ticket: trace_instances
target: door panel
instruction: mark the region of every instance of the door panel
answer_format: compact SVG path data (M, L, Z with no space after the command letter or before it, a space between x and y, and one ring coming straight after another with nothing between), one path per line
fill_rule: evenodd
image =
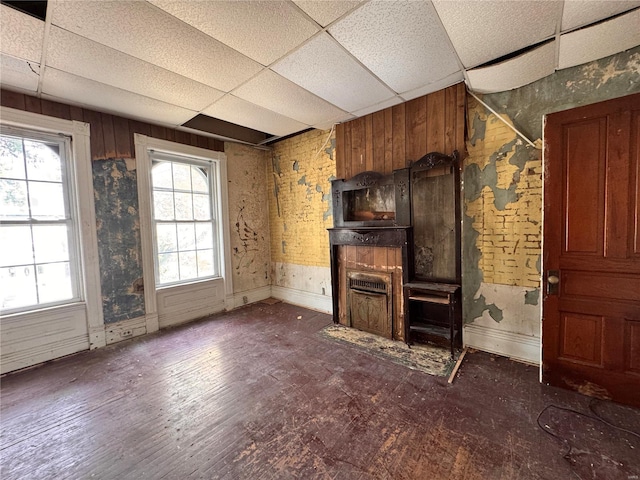
M565 221L566 237L565 252L571 252L601 254L600 248L602 244L603 206L604 187L603 176L605 161L605 153L602 147L604 135L606 131L606 120L597 118L590 121L568 126L565 133L567 137L566 143L565 190ZM584 215L585 210L593 213L590 215Z
M546 274L544 280L545 295L543 302L543 381L560 386L640 407L640 232L639 227L640 197L638 155L640 132L640 93L626 97L549 115L545 124L544 267L560 279L557 288L551 290Z

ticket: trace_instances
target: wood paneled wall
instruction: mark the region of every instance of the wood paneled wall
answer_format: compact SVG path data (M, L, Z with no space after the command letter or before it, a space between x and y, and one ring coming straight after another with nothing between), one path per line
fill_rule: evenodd
M338 125L336 129L336 177L348 179L364 171L373 171L389 174L394 170L408 166L411 161L416 161L428 153L435 151L450 155L454 150L458 150L463 160L465 156L465 107L466 93L464 82L445 89L369 115ZM393 334L395 339L403 339L404 316L402 302L402 260L399 248L348 246L339 248L339 322L347 325L346 294L346 269L392 272L393 276Z
M369 115L338 125L336 129L336 163L337 177L347 179L364 171L374 171L389 174L395 169L402 168L430 152L436 151L450 155L456 148L464 159L465 143L465 102L466 94L464 82L445 89Z
M0 104L3 106L64 119L82 121L90 124L91 133L91 152L92 160L117 159L135 158L134 133L138 133L159 139L171 141L216 151L224 151L224 142L216 139L134 120L118 116L56 102L2 89L0 93Z

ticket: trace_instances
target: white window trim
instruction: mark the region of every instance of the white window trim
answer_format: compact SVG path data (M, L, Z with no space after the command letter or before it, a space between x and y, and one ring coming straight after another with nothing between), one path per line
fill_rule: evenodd
M77 223L80 245L80 255L79 262L81 269L80 275L84 294L84 302L86 310L89 336L89 345L92 349L106 345L106 340L103 316L96 223L90 144L90 129L88 123L57 118L10 108L2 107L1 123L9 126L69 136L72 142L70 162L73 166L70 181L77 197ZM28 311L7 316L16 317L37 314L38 308ZM42 311L53 310L59 307L50 307ZM64 305L60 309L70 306Z
M233 305L232 266L231 262L227 182L227 161L225 153L158 139L140 134L134 134L140 222L140 234L142 250L142 259L147 332L159 330L157 292L171 287L156 288L152 211L151 198L151 173L152 161L148 153L150 149L175 154L200 158L217 162L219 166L216 189L219 193L218 211L216 216L219 220L220 237L220 274L224 283L225 309ZM195 287L200 282L196 281L192 282Z

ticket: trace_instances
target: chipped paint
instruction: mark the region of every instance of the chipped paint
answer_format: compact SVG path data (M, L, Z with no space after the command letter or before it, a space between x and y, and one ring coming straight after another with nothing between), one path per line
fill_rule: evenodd
M626 95L640 91L640 45L624 52L582 65L561 70L551 75L523 87L505 92L484 95L482 100L499 112L503 112L512 119L516 127L532 140L542 138L542 119L543 115Z
M94 191L97 225L97 232L104 320L106 324L139 317L145 315L145 308L143 291L140 228L138 211L137 180L134 160L110 159L92 162Z
M272 159L269 153L243 145L225 142L225 152L228 162L227 172L228 182L229 213L232 261L233 286L235 294L270 285L270 261L269 222L267 182L264 181L267 164L270 158L274 167L280 161Z
M463 261L463 313L465 322L506 332L536 337L540 335L541 308L540 301L542 244L542 156L541 151L542 119L545 114L613 98L640 91L640 46L628 51L588 64L563 70L522 88L481 97L503 118L497 118L470 96L468 103L468 138L464 172ZM523 143L503 121L512 125L535 141L537 149Z
M527 291L525 292L524 299L525 305L538 305L540 293L540 289L536 288L537 289Z
M272 158L276 158L266 176L274 179L276 188L269 195L270 214L272 277L274 286L293 289L324 296L331 295L330 280L328 229L332 226L331 186L330 179L335 177L336 170L334 157L335 145L335 133L327 131L313 130L273 144ZM281 173L277 171L278 165L282 167Z

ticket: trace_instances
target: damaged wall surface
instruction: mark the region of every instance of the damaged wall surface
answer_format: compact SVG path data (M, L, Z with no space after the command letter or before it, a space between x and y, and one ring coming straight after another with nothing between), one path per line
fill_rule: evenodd
M274 144L267 167L267 183L269 190L269 220L271 235L272 289L275 296L294 303L302 303L315 309L331 311L331 284L329 254L328 228L333 225L330 182L336 175L335 153L335 135L329 131L314 130Z
M544 114L626 95L640 90L640 47L601 60L564 70L519 89L485 96L481 99L500 115L502 121L472 97L468 98L467 120L468 124L467 157L464 169L463 267L463 307L465 326L464 338L467 345L534 362L539 362L541 318L542 171L542 123ZM504 121L508 122L534 142L535 148L523 141Z
M140 232L138 208L137 179L134 159L111 159L92 161L98 245L100 268L104 320L106 324L143 316L145 312L143 289Z
M230 230L234 294L240 294L271 285L270 239L267 185L265 181L267 159L267 152L243 145L227 142L224 147L227 158L227 166Z

